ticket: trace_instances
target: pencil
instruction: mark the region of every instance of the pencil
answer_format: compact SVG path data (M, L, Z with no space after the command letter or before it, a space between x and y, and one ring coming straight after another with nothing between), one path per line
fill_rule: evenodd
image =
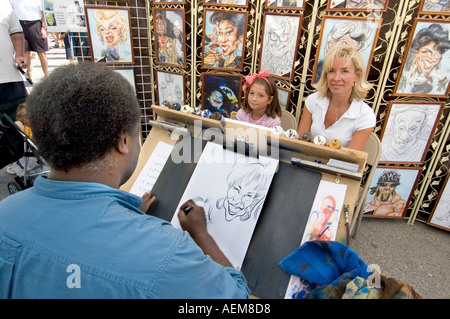
M195 205L191 205L187 207L184 209L184 211L186 215L193 209Z

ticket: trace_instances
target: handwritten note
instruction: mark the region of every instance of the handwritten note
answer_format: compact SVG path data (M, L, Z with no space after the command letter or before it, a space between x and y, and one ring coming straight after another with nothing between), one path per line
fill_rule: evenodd
M138 196L142 196L146 192L152 189L162 170L167 160L171 153L173 146L163 142L159 142L133 185L130 190L130 192Z

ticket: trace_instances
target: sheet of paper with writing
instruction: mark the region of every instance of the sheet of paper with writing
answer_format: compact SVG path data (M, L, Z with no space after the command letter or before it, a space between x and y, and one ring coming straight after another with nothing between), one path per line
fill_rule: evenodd
M173 146L163 142L159 142L152 153L130 190L130 193L134 194L138 196L142 196L146 192L152 189L154 184L158 178L167 160L171 153Z
M207 230L222 251L236 269L240 269L242 264L273 177L278 167L278 159L274 159L260 156L259 158L251 157L225 149L220 145L208 142L204 149L202 154L174 214L171 223L176 227L181 228L178 219L178 208L190 198L198 205L203 207L207 220Z
M305 243L307 241L319 240L328 241L335 241L341 212L343 206L347 188L347 184L339 184L326 181L321 181L319 185L302 239L301 244ZM296 298L303 293L307 292L314 287L310 284L306 284L302 282L302 279L296 276L291 276L285 297L287 299Z

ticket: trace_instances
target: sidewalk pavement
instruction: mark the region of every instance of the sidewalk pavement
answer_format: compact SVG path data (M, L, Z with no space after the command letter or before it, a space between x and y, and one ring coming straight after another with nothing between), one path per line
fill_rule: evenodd
M71 62L66 58L65 47L60 47L58 48L52 48L47 52L47 56L49 73L54 69L61 65L68 64ZM39 58L36 53L31 60L32 68L32 80L35 85L38 81L44 77L44 74L40 62ZM28 82L24 81L29 91L32 86ZM54 42L49 40L49 48L54 46Z

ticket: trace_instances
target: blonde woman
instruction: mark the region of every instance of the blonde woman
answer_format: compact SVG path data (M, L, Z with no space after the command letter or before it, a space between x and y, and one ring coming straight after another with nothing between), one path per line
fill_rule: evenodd
M318 90L307 98L298 129L299 136L306 132L310 132L313 138L318 135L324 136L327 142L335 138L341 141L342 146L358 150L363 150L376 123L376 117L371 107L366 104L363 100L372 86L366 80L365 68L362 56L354 47L338 45L332 48L327 54L324 61L324 67L319 82L313 86Z

